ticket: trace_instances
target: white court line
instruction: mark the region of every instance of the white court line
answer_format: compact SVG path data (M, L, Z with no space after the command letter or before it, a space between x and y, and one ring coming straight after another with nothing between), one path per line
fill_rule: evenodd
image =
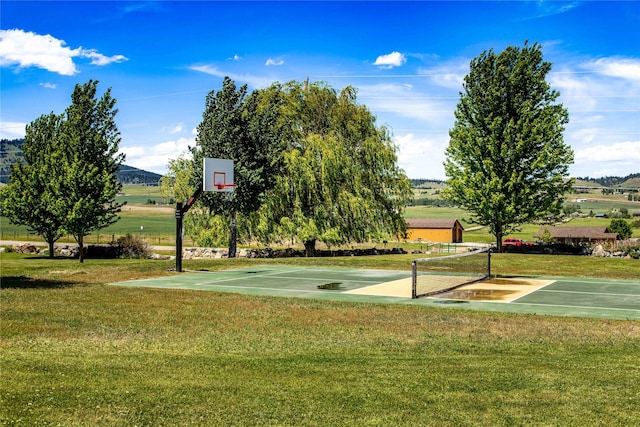
M355 279L348 279L344 280L337 278L323 278L305 277L305 278L285 276L278 276L281 278L291 280L306 280L321 281L325 282L331 280L342 283L347 282L367 283L371 283L378 284L382 282L378 281L363 280Z
M225 288L243 289L244 290L251 289L272 291L291 292L314 293L327 293L327 290L311 290L289 289L278 288L260 287L239 286L235 285L218 285L215 283L201 283L199 284L194 284L191 286L209 286Z
M532 289L525 293L507 301L504 302L508 303L512 303L515 302L520 299L525 297L526 296L538 291L541 291L546 287L556 282L554 281L550 281L550 282L540 287Z
M219 283L231 281L243 280L247 277L262 277L274 275L279 274L276 272L272 272L270 273L266 273L262 274L258 273L245 273L247 276L232 277L225 279L215 280L214 283ZM227 272L243 273L238 271L228 270L223 270L211 272L189 270L189 272L205 273L223 273ZM302 269L292 271L303 271Z
M636 311L640 312L640 309L627 308L623 308L597 307L588 306L572 305L566 305L552 304L530 303L518 303L518 304L535 306L548 307L559 307L574 308L593 309L609 311L607 310L630 311Z
M600 284L611 285L620 284L627 285L640 286L640 282L636 282L626 279L612 279L608 281L593 281L588 278L565 278L561 279L557 279L564 285L575 286L581 286L587 284ZM583 279L585 281L579 281Z
M544 292L562 293L583 294L595 295L614 296L625 296L640 297L640 295L636 294L620 294L616 293L598 292L586 292L578 291L556 290L542 290L542 289L539 291Z
M324 282L330 280L343 283L345 282L368 283L378 284L383 283L378 280L354 279L325 278L305 277L303 278L295 276L289 276L283 275L278 277L283 279L292 280L303 280L322 281ZM223 282L241 279L245 279L247 277L260 277L271 276L279 274L281 272L273 272L262 274L258 273L250 274L247 273L247 276L237 277L227 279L223 279L215 282ZM224 270L209 272L189 270L189 272L205 273L217 273L232 272L232 270ZM298 269L296 270L287 270L286 273L289 273L303 271L310 271L307 269ZM237 273L243 273L242 271ZM406 277L410 279L410 276ZM402 280L407 278L399 279Z

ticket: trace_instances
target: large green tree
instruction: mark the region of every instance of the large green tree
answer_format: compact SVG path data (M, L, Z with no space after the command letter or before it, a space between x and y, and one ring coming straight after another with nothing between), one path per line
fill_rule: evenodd
M202 185L202 158L221 158L234 160L234 176L236 187L234 193L205 193L200 197L202 205L208 208L210 212L228 218L229 242L229 257L235 257L238 237L238 213L245 218L254 214L261 205L263 193L273 175L272 158L276 150L272 145L279 140L271 135L278 129L273 120L279 99L268 91L256 91L247 97L247 86L243 85L238 88L230 78L225 77L220 91L211 91L207 96L203 118L197 129L196 146L192 148L195 174L193 186ZM200 222L209 223L210 228L216 226L216 220L206 221L200 213Z
M74 237L79 246L80 262L84 259L84 237L94 231L110 225L119 219L118 214L123 204L115 202L115 197L123 185L118 181L116 173L124 160L124 153L118 153L120 134L115 123L116 101L111 95L111 89L107 90L100 98L96 98L98 81L91 80L83 85L76 85L72 97L72 103L65 111L59 147L54 165L58 169L59 183L56 189L59 201L56 207L56 213L63 218L63 229Z
M390 235L403 235L406 226L402 214L405 205L412 197L410 183L403 171L398 167L396 149L385 127L376 127L375 118L367 108L357 103L355 88L347 87L339 93L324 83L292 82L282 87L286 101L282 106L279 123L284 124L281 166L272 189L268 193L261 212L261 236L297 237L304 245L308 256L314 256L317 241L331 245L366 241Z
M64 218L57 214L56 206L59 202L56 189L60 182L60 178L54 161L60 157L56 151L59 147L59 138L63 121L61 116L52 113L42 116L27 125L26 130L25 140L22 146L24 161L18 160L12 167L9 184L2 190L2 214L8 217L12 223L27 226L29 230L41 236L48 244L50 257L54 257L54 244L64 233L63 224Z
M53 243L64 233L72 234L78 244L80 263L84 260L84 237L95 230L103 228L117 221L122 204L115 202L115 197L122 187L115 175L124 159L124 154L118 152L120 134L115 123L115 100L108 89L100 99L96 98L98 81L91 80L83 85L76 85L72 94L72 103L61 116L52 114L42 116L27 126L23 151L25 163L17 163L11 174L11 183L3 193L3 212L15 222L27 225L42 236L49 243L50 255L53 256Z
M573 152L563 139L564 126L569 122L568 112L557 100L559 92L552 89L546 79L552 64L543 60L541 45L525 43L524 48L509 47L500 53L486 51L471 61L469 74L464 78L463 89L456 109L454 127L449 131L450 141L446 152L445 169L447 180L446 196L472 213L471 222L489 226L500 251L503 236L519 229L522 224L534 222L552 222L560 216L565 193L570 190L572 183L568 176L568 167L573 161Z

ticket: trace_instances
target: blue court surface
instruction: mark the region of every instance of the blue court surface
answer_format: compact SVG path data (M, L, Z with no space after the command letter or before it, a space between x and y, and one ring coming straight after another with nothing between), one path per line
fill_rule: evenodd
M296 298L306 298L373 303L389 303L487 311L564 316L640 320L640 280L625 280L554 277L514 277L493 279L459 288L451 292L426 298L411 299L411 275L410 271L266 265L211 272L207 271L190 271L162 277L114 283L110 285L240 293L244 294Z

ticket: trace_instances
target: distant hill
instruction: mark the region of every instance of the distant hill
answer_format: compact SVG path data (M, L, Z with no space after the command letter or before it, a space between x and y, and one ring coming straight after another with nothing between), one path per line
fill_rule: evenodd
M624 177L610 176L598 178L583 177L576 179L590 183L596 183L602 186L607 187L640 187L639 183L640 181L640 173L634 173L636 174L631 174Z
M0 183L8 183L11 166L15 161L22 158L22 144L25 139L6 140L8 139L0 139Z
M0 139L0 183L8 183L12 164L18 160L23 158L22 153L22 145L25 139L14 139L14 140ZM136 184L157 185L162 175L155 173L146 171L130 166L123 164L117 174L119 181L124 184Z
M155 173L146 171L130 166L123 164L117 174L118 179L121 183L126 184L134 184L157 185L159 184L159 181L162 175Z
M410 179L411 184L412 183L413 188L422 188L426 186L429 187L438 187L444 185L445 182L440 180L432 179Z
M602 184L592 181L587 181L581 178L576 178L574 182L574 186L577 187L602 187Z
M620 187L629 188L640 188L640 176L636 177L634 177L627 180L620 184Z

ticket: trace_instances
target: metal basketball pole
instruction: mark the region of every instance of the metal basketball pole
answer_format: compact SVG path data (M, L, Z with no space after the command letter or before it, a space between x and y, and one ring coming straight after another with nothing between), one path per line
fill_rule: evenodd
M176 222L176 272L182 272L182 246L183 222L184 214L189 210L196 200L199 195L202 191L202 188L199 188L187 202L183 208L182 202L177 202L175 214Z

